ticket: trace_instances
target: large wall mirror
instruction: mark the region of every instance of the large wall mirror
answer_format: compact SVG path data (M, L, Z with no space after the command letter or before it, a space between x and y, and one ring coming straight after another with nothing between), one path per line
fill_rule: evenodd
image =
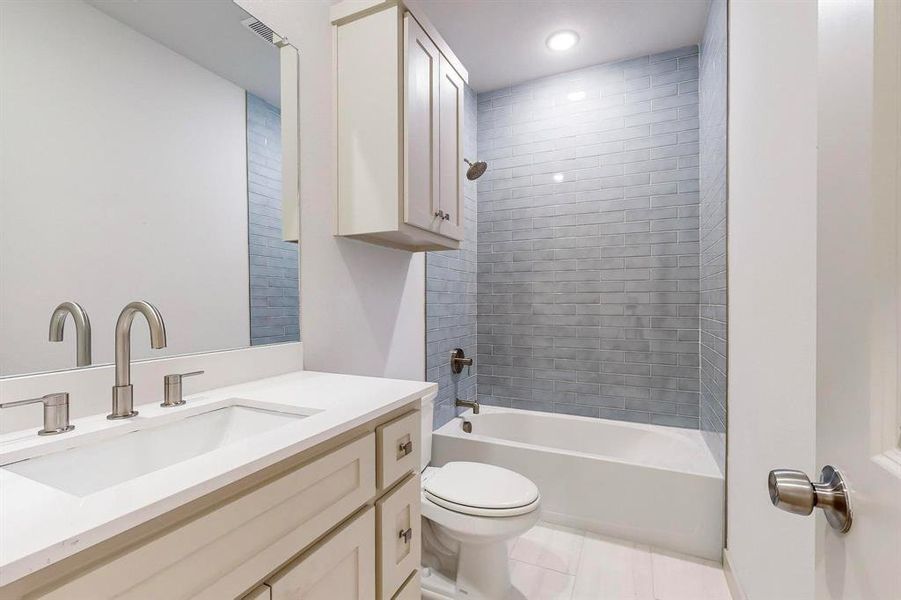
M152 351L146 322L135 320L131 355L136 359L299 341L297 210L297 50L230 0L179 2L152 0L44 0L3 2L0 28L0 376L74 368L78 360L75 320L67 316L61 342L49 341L51 314L65 301L82 306L90 319L93 366L113 361L114 326L120 311L130 301L145 300L159 308L168 329L168 347ZM281 135L284 119L293 125L294 135Z

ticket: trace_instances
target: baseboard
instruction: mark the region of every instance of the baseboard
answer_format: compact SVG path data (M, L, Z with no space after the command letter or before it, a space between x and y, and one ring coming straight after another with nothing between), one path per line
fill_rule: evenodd
M732 596L733 600L749 600L741 587L733 569L731 563L729 549L723 549L723 567L727 585Z

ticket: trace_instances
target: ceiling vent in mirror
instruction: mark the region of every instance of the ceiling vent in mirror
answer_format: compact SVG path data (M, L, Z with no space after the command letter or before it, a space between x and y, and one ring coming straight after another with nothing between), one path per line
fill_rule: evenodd
M241 21L242 25L246 27L263 39L272 44L280 46L283 41L281 37L279 36L264 23L253 17L250 17Z

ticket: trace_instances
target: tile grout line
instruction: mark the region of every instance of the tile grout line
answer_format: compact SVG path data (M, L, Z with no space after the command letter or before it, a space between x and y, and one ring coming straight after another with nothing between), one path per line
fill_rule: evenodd
M578 553L575 572L573 574L573 584L570 593L570 600L574 600L575 593L579 575L581 571L581 558L584 552L586 532L587 531L579 529L579 531L581 542Z
M587 530L581 530L581 535L582 543L580 547L579 552L578 561L576 565L576 572L574 575L577 579L581 569L581 558L585 551L585 547ZM574 582L573 593L575 590L575 580Z

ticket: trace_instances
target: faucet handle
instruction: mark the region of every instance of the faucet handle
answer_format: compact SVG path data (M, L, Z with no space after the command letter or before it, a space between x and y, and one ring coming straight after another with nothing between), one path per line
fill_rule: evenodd
M183 378L204 374L203 370L177 374L169 374L164 377L164 400L159 406L166 407L177 406L186 404L182 394L182 382Z
M36 398L0 403L0 409L15 407L39 403L43 403L43 428L37 434L42 436L59 434L73 430L74 426L69 424L69 394L65 392L58 392Z
M463 349L459 348L455 348L451 353L450 362L452 373L457 374L461 373L463 369L463 365L467 367L467 377L470 373L470 369L474 362L471 357L466 358Z
M200 375L206 372L203 370L194 371L178 374L170 374L165 376L166 381L174 381L182 378Z

